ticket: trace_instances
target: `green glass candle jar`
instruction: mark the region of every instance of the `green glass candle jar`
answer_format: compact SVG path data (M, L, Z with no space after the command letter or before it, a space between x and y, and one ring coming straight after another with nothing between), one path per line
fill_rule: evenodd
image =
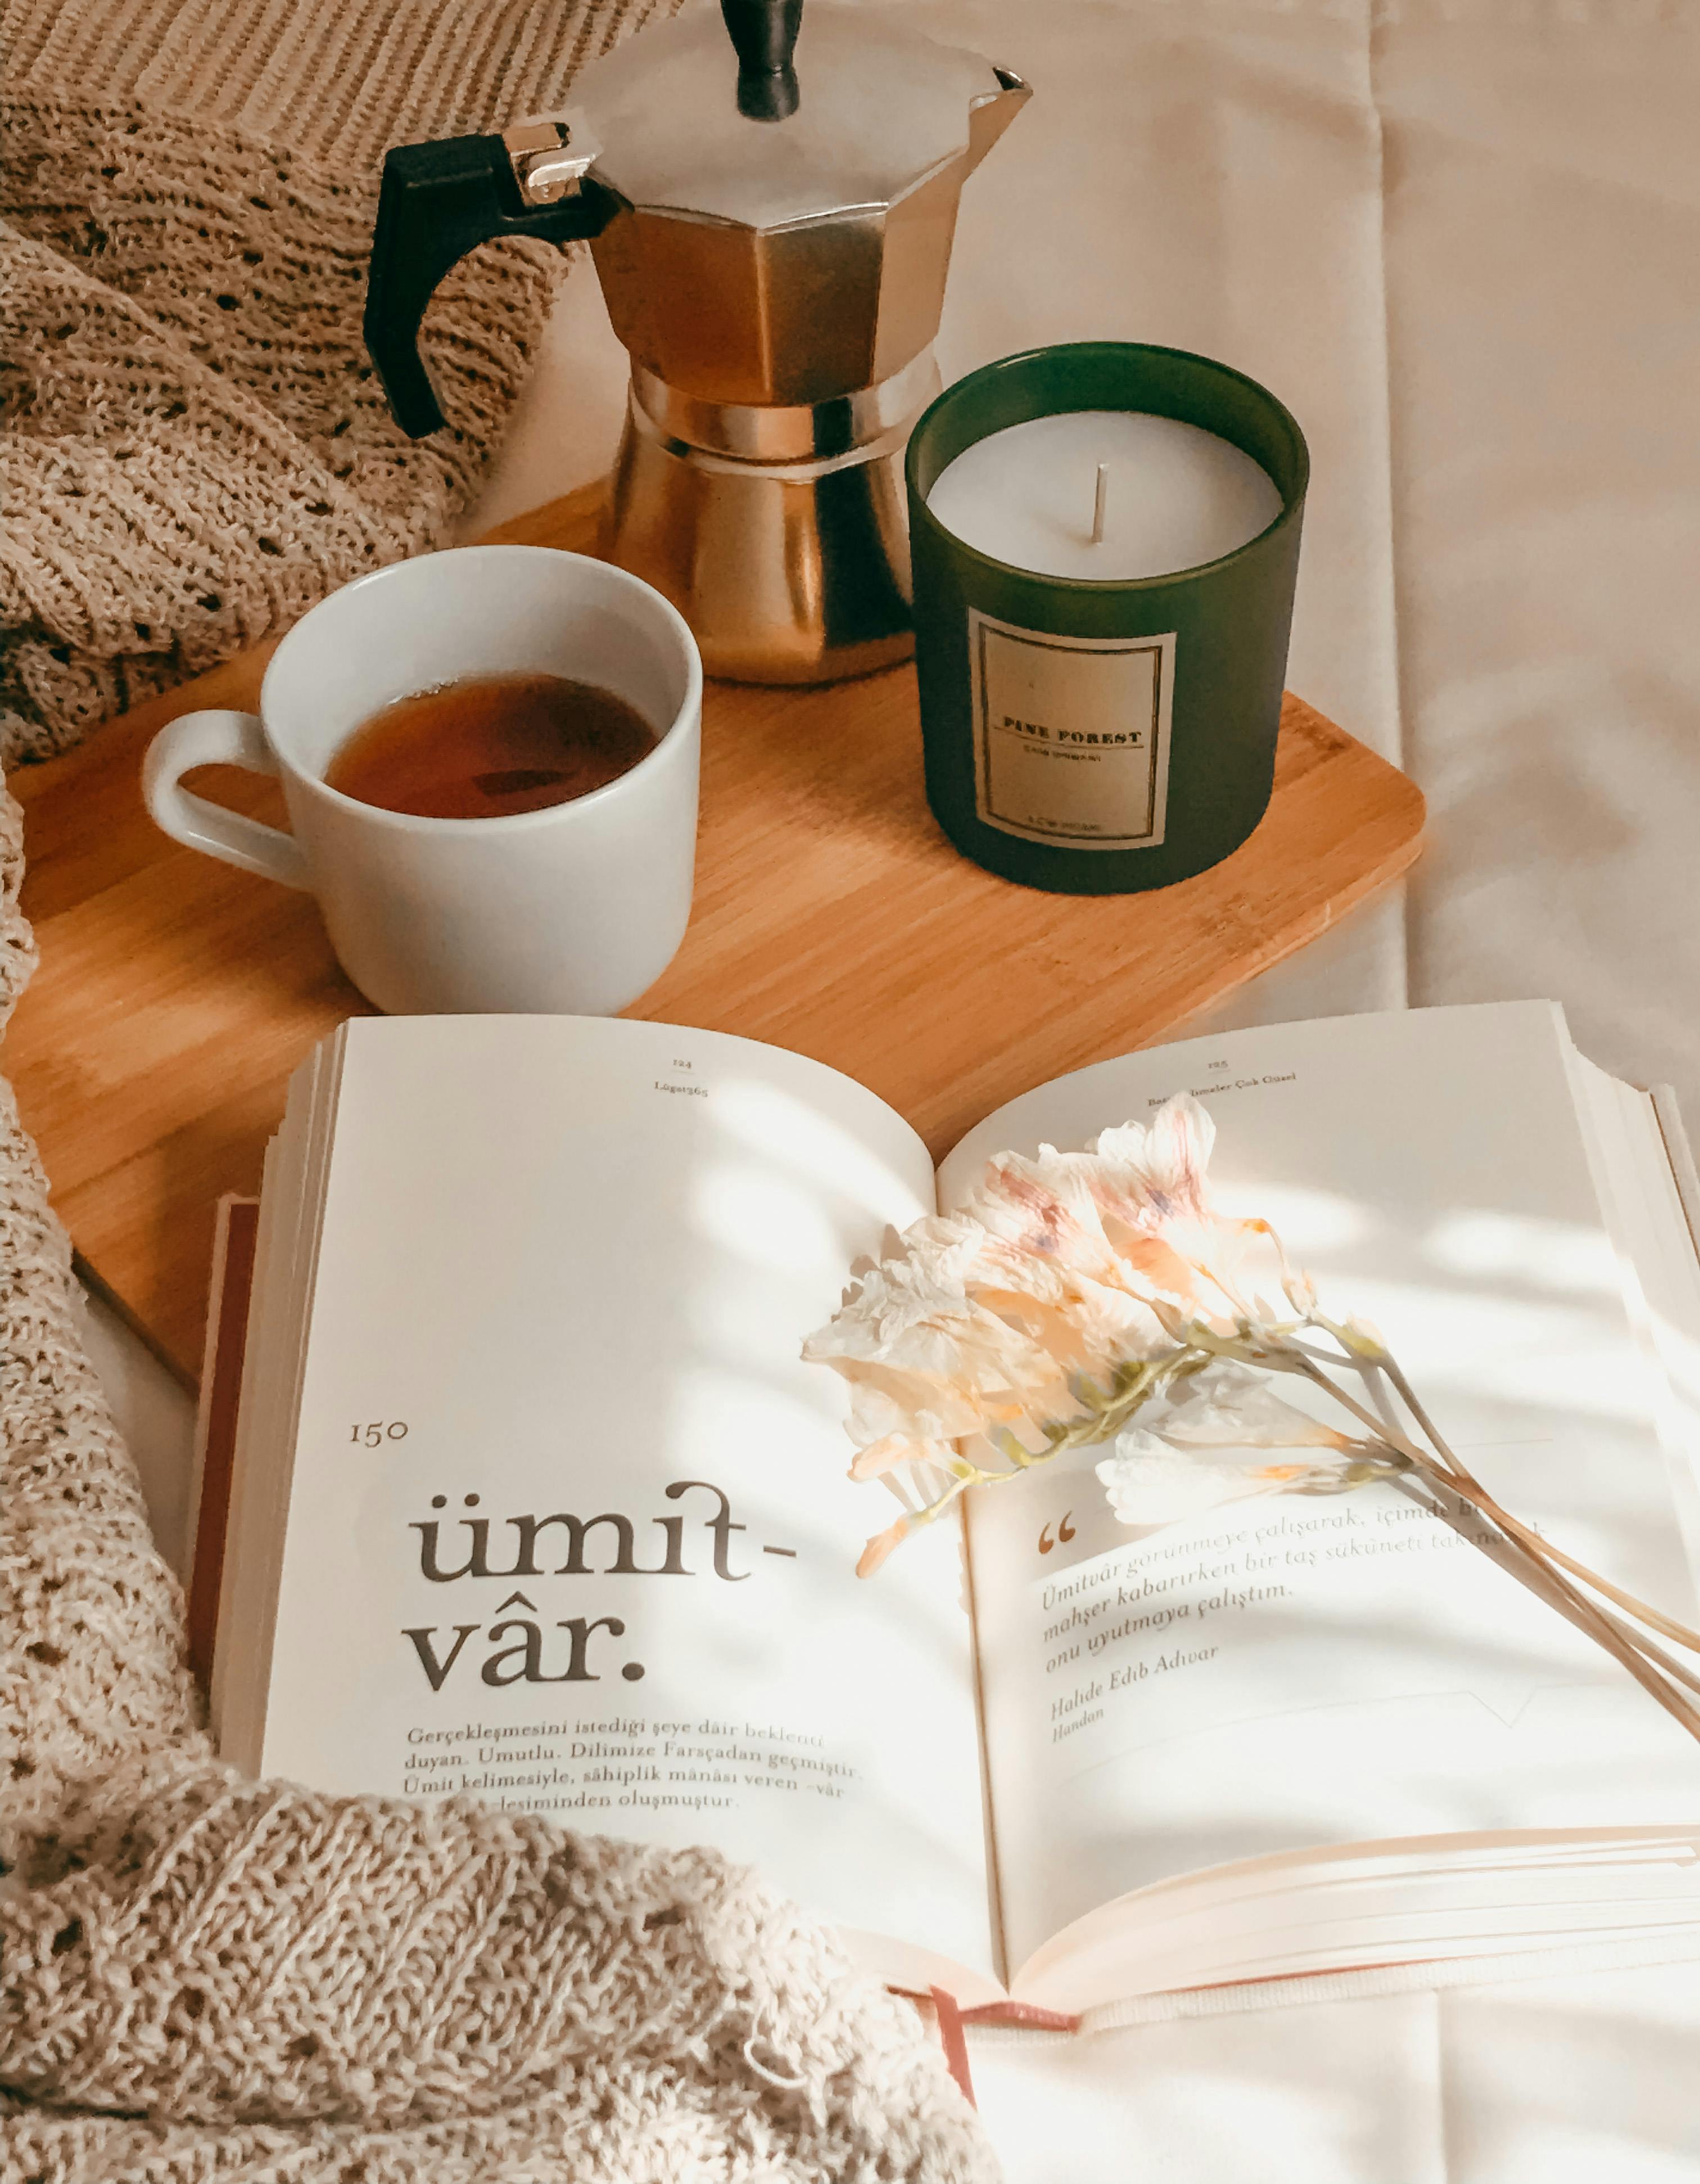
M913 431L906 459L918 677L928 798L942 828L961 853L1001 877L1051 891L1105 894L1155 889L1206 870L1244 842L1268 807L1282 699L1309 459L1299 426L1272 393L1230 367L1175 348L1105 342L1051 346L1010 357L968 375L935 400Z

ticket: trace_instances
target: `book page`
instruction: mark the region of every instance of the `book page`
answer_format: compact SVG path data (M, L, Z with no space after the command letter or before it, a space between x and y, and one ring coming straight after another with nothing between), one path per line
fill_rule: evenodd
M1676 1162L1692 1166L1692 1152L1671 1094L1662 1095L1666 1114L1656 1112L1661 1096L1623 1084L1580 1056L1570 1056L1580 1112L1588 1129L1601 1194L1624 1273L1630 1313L1652 1368L1658 1424L1665 1453L1674 1507L1690 1568L1700 1572L1700 1256L1677 1179Z
M864 1536L889 1520L884 1496L849 1484L841 1382L799 1358L800 1341L836 1307L852 1261L928 1208L933 1178L921 1141L875 1097L816 1063L725 1035L621 1021L421 1017L348 1026L310 1324L263 1754L264 1769L328 1789L431 1797L466 1792L582 1830L723 1849L840 1926L891 1934L989 1975L991 1965L975 1709L958 1535L945 1529L877 1591L853 1574Z
M1332 1843L1502 1829L1610 1827L1700 1818L1700 1750L1606 1655L1450 1527L1385 1483L1332 1496L1257 1498L1145 1534L1119 1525L1092 1470L1101 1448L973 1496L969 1518L1006 1930L1016 1966L1072 1922L1123 1892L1220 1863ZM982 1162L1000 1149L1083 1148L1102 1127L1146 1117L1172 1092L1194 1091L1218 1123L1212 1190L1223 1211L1272 1220L1336 1318L1356 1312L1380 1328L1449 1440L1501 1502L1587 1563L1686 1621L1695 1605L1657 1422L1658 1392L1595 1191L1568 1078L1563 1019L1547 1004L1355 1018L1210 1037L1084 1070L1012 1103L953 1150L940 1173L940 1206L957 1203Z

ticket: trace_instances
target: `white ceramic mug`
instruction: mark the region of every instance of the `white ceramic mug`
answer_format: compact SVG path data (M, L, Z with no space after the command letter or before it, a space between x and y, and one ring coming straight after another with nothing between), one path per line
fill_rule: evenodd
M259 715L207 710L176 719L153 740L144 765L143 794L155 822L180 842L317 896L333 947L350 979L380 1008L391 1012L616 1012L646 990L675 955L688 922L694 871L702 671L694 637L674 606L640 579L601 561L547 548L496 544L447 550L387 567L344 587L313 609L281 641L264 676ZM420 817L373 807L330 788L323 777L338 748L363 721L396 699L470 676L548 671L601 685L630 702L656 731L656 746L623 776L577 799L527 813L474 820ZM287 834L208 802L179 785L189 768L220 762L280 777L293 830Z

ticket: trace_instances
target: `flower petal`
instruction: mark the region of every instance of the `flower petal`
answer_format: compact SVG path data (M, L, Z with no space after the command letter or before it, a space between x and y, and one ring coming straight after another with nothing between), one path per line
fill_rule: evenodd
M941 1445L932 1441L917 1441L897 1434L889 1434L859 1451L849 1469L849 1478L859 1482L881 1476L906 1462L937 1460L936 1452Z
M900 1516L886 1529L868 1540L856 1566L857 1577L865 1578L872 1575L907 1535L911 1528L909 1517Z
M1283 1274L1283 1287L1290 1306L1300 1317L1307 1317L1317 1309L1318 1300L1314 1281L1304 1268L1289 1267Z
M1342 1450L1352 1446L1348 1437L1276 1396L1269 1375L1228 1360L1211 1366L1174 1390L1163 1415L1151 1422L1153 1430L1173 1445L1186 1447L1322 1447Z
M1129 1429L1117 1438L1114 1454L1095 1467L1116 1516L1123 1524L1149 1528L1183 1521L1230 1502L1286 1491L1334 1492L1352 1483L1348 1466L1337 1462L1246 1465L1225 1459L1204 1449L1179 1449L1144 1429Z
M1164 1525L1198 1515L1224 1503L1274 1490L1274 1486L1251 1472L1184 1453L1137 1429L1118 1435L1114 1453L1095 1467L1117 1518L1124 1524L1148 1527Z
M1180 1216L1198 1219L1207 1217L1206 1173L1215 1136L1214 1124L1206 1110L1190 1095L1180 1094L1164 1102L1148 1127L1133 1123L1099 1134L1091 1150L1107 1169L1104 1179L1126 1215L1142 1225Z
M989 1162L969 1196L966 1209L989 1233L1044 1263L1101 1279L1114 1279L1117 1256L1103 1232L1090 1193L1076 1164L1082 1156L1066 1158L1044 1145L1036 1162L1008 1153Z

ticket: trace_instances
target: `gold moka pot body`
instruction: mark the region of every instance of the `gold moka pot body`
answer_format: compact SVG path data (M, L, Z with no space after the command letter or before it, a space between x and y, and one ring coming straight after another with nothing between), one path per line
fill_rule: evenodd
M902 453L911 426L940 387L934 354L961 186L1029 94L1021 79L969 52L943 47L892 22L888 10L802 0L726 0L636 37L583 70L561 112L487 136L397 148L387 159L366 311L366 340L400 423L419 437L443 422L416 348L420 318L437 281L476 242L508 232L589 241L614 329L633 358L627 416L613 480L602 550L675 601L695 632L710 673L755 682L808 683L863 672L906 655L912 647Z

